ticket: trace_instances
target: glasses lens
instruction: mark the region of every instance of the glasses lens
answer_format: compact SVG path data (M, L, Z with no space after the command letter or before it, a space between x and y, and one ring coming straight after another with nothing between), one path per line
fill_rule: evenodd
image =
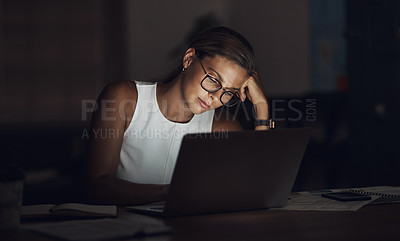
M227 91L223 93L221 97L221 102L226 106L230 107L235 105L239 103L240 101L239 97L233 92Z
M212 92L219 91L217 90L221 89L221 85L217 80L212 77L208 75L207 75L202 83L203 89L204 87L207 91Z

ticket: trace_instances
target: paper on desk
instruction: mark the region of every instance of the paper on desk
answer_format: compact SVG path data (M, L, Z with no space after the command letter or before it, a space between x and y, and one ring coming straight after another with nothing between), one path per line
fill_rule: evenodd
M144 235L149 235L162 234L171 232L170 228L164 225L144 225L133 220L125 220L106 218L105 219L91 220L85 220L71 221L52 223L28 225L24 225L22 228L59 238L64 240L77 241L86 241L103 240L124 238L141 236Z
M344 202L321 197L321 193L311 193L303 192L299 194L294 194L290 196L290 199L284 207L278 208L272 208L269 210L287 210L322 211L357 211L357 210L380 197L377 196L371 196L371 200L361 201L356 201Z

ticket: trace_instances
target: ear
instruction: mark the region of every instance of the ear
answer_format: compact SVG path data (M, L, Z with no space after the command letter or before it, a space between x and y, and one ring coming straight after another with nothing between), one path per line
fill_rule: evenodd
M195 57L195 49L193 48L189 48L185 53L183 59L183 66L184 68L188 68L192 63Z

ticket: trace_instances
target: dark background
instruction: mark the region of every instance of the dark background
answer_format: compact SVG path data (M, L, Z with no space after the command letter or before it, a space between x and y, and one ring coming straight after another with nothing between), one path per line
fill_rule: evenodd
M304 190L375 185L400 185L400 142L399 138L400 100L400 1L323 0L213 1L114 1L0 0L0 123L2 164L12 163L20 165L26 173L24 203L83 201L82 175L86 143L84 132L89 127L90 113L83 112L82 103L95 99L106 84L116 80L144 80L158 77L167 72L181 54L190 36L207 27L222 24L233 27L246 36L255 48L259 71L266 91L270 100L272 116L276 119L278 128L295 127L312 127L313 133L293 190ZM243 125L250 128L253 122L242 116Z

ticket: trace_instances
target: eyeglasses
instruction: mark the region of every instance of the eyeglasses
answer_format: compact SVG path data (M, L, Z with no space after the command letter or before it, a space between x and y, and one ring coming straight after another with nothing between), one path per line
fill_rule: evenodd
M201 60L198 55L199 62L206 76L202 79L201 83L201 87L206 91L210 93L214 93L220 90L221 89L225 90L224 91L220 97L220 101L224 106L231 107L237 104L241 101L240 95L236 92L230 91L223 88L221 83L215 78L209 74L207 72L202 64Z

